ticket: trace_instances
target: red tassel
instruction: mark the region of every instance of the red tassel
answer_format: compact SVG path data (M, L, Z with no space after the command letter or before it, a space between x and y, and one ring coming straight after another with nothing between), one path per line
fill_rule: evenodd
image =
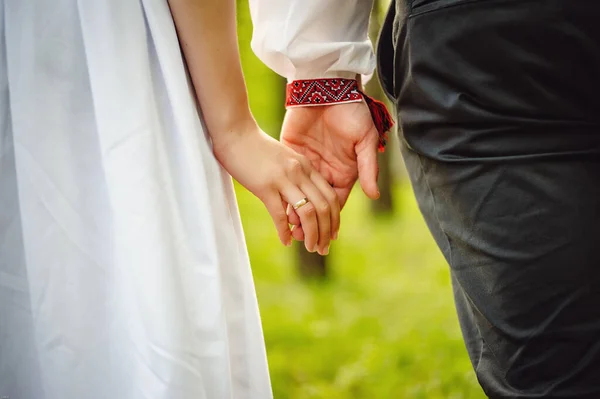
M384 152L388 137L387 138L387 133L394 125L393 119L384 103L373 98L361 91L365 101L369 108L375 126L379 134L379 143L378 148L379 152Z

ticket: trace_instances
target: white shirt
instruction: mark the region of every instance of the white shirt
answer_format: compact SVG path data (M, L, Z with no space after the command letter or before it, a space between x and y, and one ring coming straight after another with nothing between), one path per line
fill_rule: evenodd
M271 69L288 80L338 77L353 78L357 75L371 75L375 67L375 58L372 44L368 36L368 25L373 0L250 0L250 9L254 28L251 46L256 55Z

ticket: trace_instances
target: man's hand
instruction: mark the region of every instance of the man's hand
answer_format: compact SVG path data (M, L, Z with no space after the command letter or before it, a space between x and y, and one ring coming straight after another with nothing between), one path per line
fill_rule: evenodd
M362 189L369 198L374 199L380 198L377 183L378 170L377 159L378 133L374 125L368 106L363 102L324 106L296 107L288 109L282 126L281 142L307 157L313 165L333 187L338 195L341 207L345 204L355 182L359 178ZM300 221L292 211L290 215L290 223L297 225ZM302 229L296 229L293 235L297 239L303 239Z

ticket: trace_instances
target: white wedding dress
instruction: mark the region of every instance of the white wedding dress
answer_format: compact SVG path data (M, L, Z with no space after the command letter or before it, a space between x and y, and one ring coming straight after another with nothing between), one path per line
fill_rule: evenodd
M0 0L0 396L15 399L258 399L272 398L257 302L231 179L215 160L193 96L166 0Z

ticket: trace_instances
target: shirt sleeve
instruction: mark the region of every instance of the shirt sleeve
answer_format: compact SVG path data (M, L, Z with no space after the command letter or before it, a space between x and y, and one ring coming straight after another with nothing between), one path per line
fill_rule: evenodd
M255 54L271 69L289 80L327 78L354 78L358 75L371 75L375 67L375 59L372 44L368 36L368 25L373 0L250 0L250 10L253 23L253 35L251 45Z

